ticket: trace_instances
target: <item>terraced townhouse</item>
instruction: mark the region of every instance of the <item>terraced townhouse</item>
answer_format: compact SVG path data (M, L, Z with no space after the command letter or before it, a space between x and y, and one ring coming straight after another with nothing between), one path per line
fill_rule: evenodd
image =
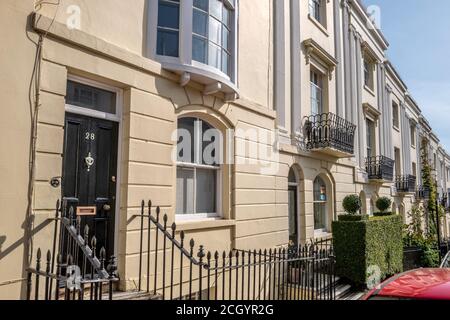
M1 36L3 44L0 56L2 111L1 123L0 186L0 299L25 298L27 269L38 249L51 247L56 201L63 198L70 206L78 207L83 223L101 231L97 236L98 247L105 246L107 256L117 255L120 290L135 290L138 280L139 220L132 217L140 212L141 200L150 200L168 215L168 224L177 223L176 234L183 232L211 250L274 248L332 236L331 223L343 211L342 200L348 194L360 194L364 212L372 214L377 197L388 196L394 199L394 210L405 217L417 199L416 190L421 184L420 147L426 142L435 167L440 194L448 192L447 182L450 177L450 158L393 66L386 58L388 42L374 25L359 0L166 0L104 1L62 0L54 3L34 0L3 0L0 5ZM193 153L176 152L181 132L190 133L189 143L195 147ZM205 141L214 143L213 161L201 159L207 150ZM442 231L448 236L450 226L447 221Z

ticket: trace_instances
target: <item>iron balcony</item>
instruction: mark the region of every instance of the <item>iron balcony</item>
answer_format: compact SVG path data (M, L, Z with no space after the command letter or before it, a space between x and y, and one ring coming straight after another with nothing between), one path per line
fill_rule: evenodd
M310 151L315 151L325 153L340 158L348 158L353 156L354 152L354 141L356 126L344 119L332 113L323 113L306 117L305 118L305 139L306 149Z
M379 156L375 157L370 157L366 158L366 172L367 170L369 180L373 180L385 182L392 182L394 177L394 160L384 156Z
M417 190L416 195L417 199L424 200L428 200L430 197L430 189L427 187L423 186L419 186Z
M398 193L414 193L416 190L416 176L410 175L400 175L402 176L397 176L395 181L396 185L396 189Z

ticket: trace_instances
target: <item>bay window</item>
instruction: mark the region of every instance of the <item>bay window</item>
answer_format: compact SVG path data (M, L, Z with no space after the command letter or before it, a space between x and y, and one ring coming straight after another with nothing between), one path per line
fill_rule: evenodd
M220 131L214 128L206 122L197 118L180 118L178 122L177 168L176 199L176 214L180 216L189 217L216 217L220 216L220 189L222 154L222 146L223 144Z
M222 84L221 89L224 93L237 93L236 85L237 81L237 65L236 61L237 49L237 0L191 0L187 1L173 0L154 0L150 2L148 13L149 17L148 42L150 56L161 63L164 68L182 74L186 73L195 75L195 80L206 85L214 84L218 82Z
M230 9L227 8L223 1L217 0L194 0L193 17L192 59L198 62L204 63L222 71L229 76L230 46L229 42L231 29Z

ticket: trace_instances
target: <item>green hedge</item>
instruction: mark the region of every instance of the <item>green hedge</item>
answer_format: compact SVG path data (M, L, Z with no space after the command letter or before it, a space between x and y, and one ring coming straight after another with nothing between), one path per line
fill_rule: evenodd
M374 212L374 216L377 217L381 217L390 216L394 214L391 212Z
M360 221L369 220L369 216L367 215L342 215L338 216L338 218L339 221L347 222L356 221Z
M379 267L381 281L392 275L403 271L403 253L402 230L403 225L401 217L397 215L383 217L374 217L369 220L355 221L337 221L333 222L333 235L334 247L336 258L336 271L338 276L345 278L357 285L366 286L371 286L374 278L371 273L374 267Z

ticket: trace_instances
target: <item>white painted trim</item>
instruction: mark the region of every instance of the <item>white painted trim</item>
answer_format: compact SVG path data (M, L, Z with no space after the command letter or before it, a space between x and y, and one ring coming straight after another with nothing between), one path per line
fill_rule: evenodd
M114 247L114 254L117 258L118 254L119 229L120 217L120 188L122 180L121 163L122 159L123 141L122 137L123 131L123 90L119 88L108 85L89 79L73 75L68 75L67 80L73 81L116 93L116 114L110 114L76 106L65 104L65 112L87 116L94 118L104 119L118 123L117 157L116 180L116 190L115 199L116 203L115 208L115 214Z

